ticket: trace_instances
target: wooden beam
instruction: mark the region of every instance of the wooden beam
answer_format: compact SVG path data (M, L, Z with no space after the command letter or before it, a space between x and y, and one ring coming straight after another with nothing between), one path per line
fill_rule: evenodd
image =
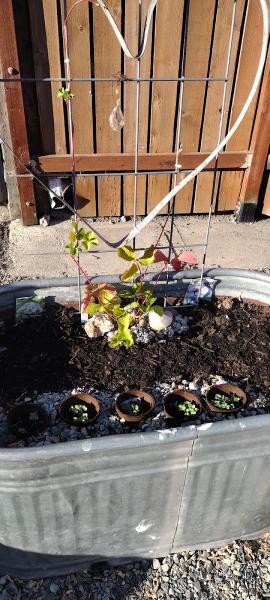
M269 158L268 154L270 142L270 97L269 93L270 85L270 48L269 46L260 96L254 128L251 143L252 158L250 166L246 171L243 179L237 211L238 220L241 221L253 220L255 215L264 170Z
M19 63L13 11L12 0L5 0L5 2L0 2L0 58L1 72L3 77L10 77L11 81L4 84L4 92L9 124L10 136L13 150L23 163L28 163L30 159L29 153L23 99L21 84L12 82L12 77L17 77L19 73ZM37 223L37 215L33 181L29 179L18 178L18 182L22 220L24 225L32 225ZM15 173L18 174L24 173L24 168L15 159ZM12 68L14 75L9 75Z
M134 170L134 154L80 154L76 156L76 172L103 172L130 171ZM175 167L175 153L166 153L162 154L139 154L138 165L139 170L144 171L155 170L160 171L173 170ZM66 154L64 155L51 155L34 157L39 168L46 173L68 173L72 171L71 156ZM246 169L249 164L251 159L249 153L244 151L224 152L219 154L218 165L218 169L241 170ZM181 153L180 158L181 170L193 169L201 163L210 154L207 152L194 152L190 153ZM208 165L207 169L210 170L215 167L215 159Z

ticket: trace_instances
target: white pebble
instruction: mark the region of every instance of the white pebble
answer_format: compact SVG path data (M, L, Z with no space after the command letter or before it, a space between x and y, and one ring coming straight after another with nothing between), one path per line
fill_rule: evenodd
M194 390L194 391L199 389L199 387L196 382L190 382L189 384L189 388L190 390Z

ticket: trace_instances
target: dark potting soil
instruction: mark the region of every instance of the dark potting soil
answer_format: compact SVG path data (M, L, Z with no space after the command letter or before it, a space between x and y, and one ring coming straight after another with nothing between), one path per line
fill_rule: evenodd
M15 399L19 395L23 393L54 391L69 389L73 386L93 386L100 389L107 388L118 391L126 386L144 388L159 382L169 381L173 378L200 378L214 373L237 382L245 379L251 385L259 385L265 388L270 388L269 360L270 356L269 344L270 338L269 307L227 298L197 309L188 309L191 317L189 333L167 339L155 339L147 345L135 345L129 349L122 347L116 350L109 349L106 338L90 340L86 335L81 325L78 313L72 308L54 304L47 306L42 317L29 319L20 324L8 327L5 332L0 333L0 346L7 349L0 353L0 389L2 401Z

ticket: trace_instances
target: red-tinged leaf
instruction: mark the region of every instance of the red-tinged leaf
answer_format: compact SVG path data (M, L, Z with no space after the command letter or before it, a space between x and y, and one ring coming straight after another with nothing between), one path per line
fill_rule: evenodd
M86 286L86 292L91 296L97 299L102 291L106 291L112 294L112 296L116 296L117 292L116 288L112 285L107 283L98 284L97 285L91 283Z
M177 258L182 262L192 265L196 265L198 264L198 260L196 256L190 251L184 251L180 253Z
M183 269L183 263L177 258L173 258L175 259L172 259L170 264L176 272Z
M155 263L164 262L166 264L168 264L168 259L166 255L160 250L155 250L154 255L154 261Z

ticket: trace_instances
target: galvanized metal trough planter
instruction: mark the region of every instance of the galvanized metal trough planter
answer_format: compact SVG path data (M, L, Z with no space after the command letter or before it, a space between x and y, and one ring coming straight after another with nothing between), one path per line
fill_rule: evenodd
M92 562L107 562L115 564L132 559L158 557L183 550L218 546L238 538L247 539L259 536L270 529L270 415L260 416L156 432L122 435L71 442L46 447L0 450L0 572L27 578L58 574L76 570ZM270 304L270 276L260 273L238 270L209 269L205 274L217 280L215 294L248 298ZM20 282L0 289L0 318L8 318L14 309L16 297L35 294L53 297L60 302L77 297L76 279ZM172 294L187 284L190 277L199 276L199 271L177 273L170 282ZM160 290L164 289L164 283L157 282Z

